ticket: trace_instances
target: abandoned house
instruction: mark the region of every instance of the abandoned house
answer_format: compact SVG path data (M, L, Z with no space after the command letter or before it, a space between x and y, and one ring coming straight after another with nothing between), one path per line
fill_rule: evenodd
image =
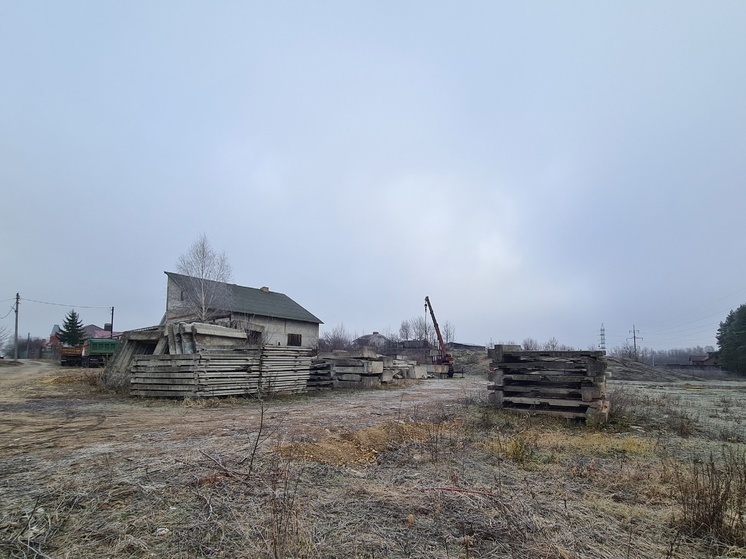
M289 346L317 348L319 339L319 327L322 321L286 295L271 291L266 286L259 289L195 278L171 272L166 272L167 278L166 312L162 323L169 324L180 322L206 322L246 331L252 343L274 346Z

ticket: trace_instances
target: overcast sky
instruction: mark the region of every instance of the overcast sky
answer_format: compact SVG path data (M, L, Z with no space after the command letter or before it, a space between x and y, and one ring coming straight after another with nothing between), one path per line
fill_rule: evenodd
M479 343L551 338L582 349L598 344L602 322L608 348L623 345L635 325L644 346L660 349L715 344L715 331L728 312L746 301L746 1L401 2L184 2L23 2L0 0L0 327L13 328L12 297L21 294L19 333L45 337L74 305L85 324L106 322L114 305L116 331L156 325L164 312L166 277L178 258L202 233L231 260L234 283L284 292L324 321L322 332L342 323L350 333L397 331L402 320L423 315L423 298L429 294L439 321L455 325L457 341Z

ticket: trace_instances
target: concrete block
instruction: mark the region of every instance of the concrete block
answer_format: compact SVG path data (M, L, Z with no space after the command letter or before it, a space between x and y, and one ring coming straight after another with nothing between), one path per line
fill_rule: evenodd
M363 366L342 366L335 364L334 367L334 371L338 376L341 374L346 374L350 373L353 374L361 374L365 371Z
M361 383L362 387L367 388L376 388L381 386L381 377L377 375L373 375L371 376L362 376Z
M384 365L382 361L365 361L365 370L366 374L382 374L384 367Z
M370 359L374 358L379 357L379 354L371 348L366 346L355 352L355 356L363 359Z
M503 394L502 390L498 391L489 391L488 398L489 403L497 407L502 407L503 398Z
M432 364L426 366L428 374L435 377L439 377L448 373L448 365L440 365Z
M414 376L412 378L419 379L424 379L428 377L428 365L416 365L412 367Z
M335 382L335 388L340 389L361 389L363 385L359 382L349 381L344 381L340 380Z

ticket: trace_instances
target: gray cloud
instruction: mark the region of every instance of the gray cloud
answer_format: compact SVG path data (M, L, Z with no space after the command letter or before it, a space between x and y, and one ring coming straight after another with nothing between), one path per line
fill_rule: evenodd
M269 287L289 294L331 326L341 323L357 333L398 328L400 321L423 312L423 297L429 294L441 320L455 324L459 341L482 342L554 337L582 348L597 342L600 323L607 325L608 345L622 345L634 323L650 346L660 349L712 343L719 319L743 302L746 238L741 231L746 153L746 77L741 73L746 6L735 2L700 3L632 2L621 4L531 2L515 4L377 3L366 6L337 3L272 5L224 3L207 8L174 3L97 6L74 2L63 5L6 5L0 8L0 71L4 77L0 92L0 241L4 247L0 300L13 297L90 306L116 306L118 328L135 328L158 322L164 309L165 271L202 231L231 259L237 284ZM21 307L21 332L45 337L68 309L24 300ZM80 309L84 322L105 323L106 310Z

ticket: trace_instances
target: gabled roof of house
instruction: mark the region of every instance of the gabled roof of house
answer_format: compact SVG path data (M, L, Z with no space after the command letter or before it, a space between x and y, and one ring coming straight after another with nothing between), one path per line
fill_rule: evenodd
M119 337L121 334L121 332L112 332L108 330L101 328L94 324L85 325L83 329L87 338L102 338Z
M231 284L221 284L226 286L229 291L228 303L224 306L231 307L224 309L216 309L266 317L276 318L321 324L321 320L283 293ZM171 272L165 272L168 277L178 285L187 286L191 277ZM219 285L222 283L205 280L210 283Z
M373 332L372 334L368 334L361 336L354 340L354 343L358 345L383 345L389 341L387 337L383 335L378 332Z

